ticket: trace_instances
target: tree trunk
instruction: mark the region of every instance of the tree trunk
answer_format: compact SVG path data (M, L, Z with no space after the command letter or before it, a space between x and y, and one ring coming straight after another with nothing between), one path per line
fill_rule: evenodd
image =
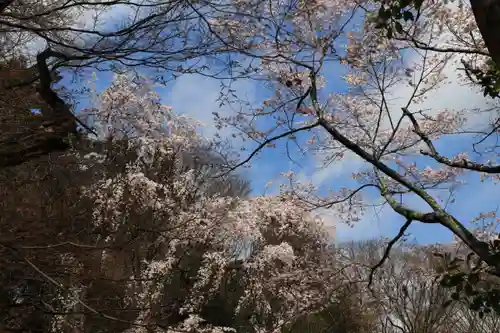
M477 25L482 35L484 41L492 59L500 69L500 0L470 0L471 6Z

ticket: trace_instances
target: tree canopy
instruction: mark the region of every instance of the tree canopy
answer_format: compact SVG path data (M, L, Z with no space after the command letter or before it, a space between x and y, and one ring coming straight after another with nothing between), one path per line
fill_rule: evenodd
M500 51L495 33L500 21L497 0L446 1L206 0L8 0L0 2L0 254L2 289L0 293L1 330L11 332L291 332L307 330L322 332L489 332L497 330L500 311L500 249L497 211L485 211L471 200L476 219L471 220L452 208L459 191L472 194L477 183L498 183L498 108ZM156 88L186 76L208 77L220 84L219 107L213 114L213 135L205 135L200 122L166 105ZM371 207L385 207L400 217L393 238L333 246L326 216L334 216L334 222L356 225ZM257 195L243 168L271 150L276 165L286 157L291 167L282 170L281 185L274 193ZM442 226L457 242L439 246L418 246L407 241L408 230L416 224ZM449 84L461 84L483 93L480 106L463 107L440 95ZM326 173L343 164L348 170L337 179L320 182L302 171L299 159ZM113 73L113 81L101 90L91 86L91 74ZM236 86L245 81L261 89L254 99ZM79 94L86 97L83 107L75 97ZM79 79L78 88L67 82Z

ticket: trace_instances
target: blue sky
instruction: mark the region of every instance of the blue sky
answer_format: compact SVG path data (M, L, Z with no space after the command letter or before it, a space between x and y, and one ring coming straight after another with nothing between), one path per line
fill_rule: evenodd
M280 172L293 170L303 179L315 179L319 186L336 188L349 185L351 173L364 165L357 159L348 157L344 160L320 171L315 171L316 161L311 156L301 157L294 148L294 159L300 163L300 167L291 162L286 153L285 140L274 149L265 149L252 163L252 167L243 171L246 177L251 181L254 195L276 192L277 186L281 180ZM206 135L213 135L212 120L212 111L224 113L232 112L226 107L220 108L216 100L219 95L220 83L216 80L194 75L187 75L181 77L159 90L164 103L173 107L176 112L192 116L207 124ZM324 215L328 223L335 226L336 237L338 241L345 241L395 235L404 221L387 207L383 209L368 209L364 218L351 228L334 216ZM470 183L458 190L454 203L448 210L464 223L474 218L482 211L495 210L498 204L496 185L489 182L479 183L476 175L467 176ZM454 108L462 108L485 107L486 100L479 91L456 83L456 72L452 66L447 74L454 83L434 92L426 103L426 107L440 109L445 107ZM409 231L413 239L420 243L448 242L452 240L452 234L441 226L420 224L415 222ZM338 92L347 90L342 77L345 67L331 62L323 73L327 81L327 92ZM261 101L270 94L258 81L239 81L235 87L239 94L243 94L252 101ZM452 156L458 152L470 150L471 138L453 139L441 139L438 144L443 155ZM112 82L111 73L97 73L97 90L102 90ZM67 79L65 83L75 89L85 85L85 81L70 84ZM416 199L408 202L413 207L426 208ZM274 186L266 190L265 186L271 180ZM88 102L83 98L79 107L85 106ZM406 92L401 88L401 97Z

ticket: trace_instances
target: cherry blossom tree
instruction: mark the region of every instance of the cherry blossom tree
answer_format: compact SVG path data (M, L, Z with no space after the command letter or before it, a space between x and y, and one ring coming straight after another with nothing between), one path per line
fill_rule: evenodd
M187 325L202 330L203 307L217 292L229 266L242 259L243 295L237 300L236 313L250 309L255 314L248 319L255 330L273 331L300 314L328 303L337 275L333 274L326 235L319 220L312 217L310 210L327 208L334 211L339 220L356 223L369 203L364 194L376 193L379 198L375 204L388 206L406 221L374 267L380 267L387 259L393 246L413 223L439 224L446 228L471 249L491 274L499 276L497 253L492 236L496 229L496 215L486 215L493 220L490 227L471 230L449 212L448 206L457 188L466 186L466 174L473 172L480 173L485 181L497 181L496 151L497 117L495 108L484 110L429 109L425 103L431 94L447 83L445 68L463 66L462 83L473 85L484 79L477 71L489 69L489 58L469 6L454 8L441 1L428 1L419 8L419 19L402 22L389 34L377 22L381 2L359 1L208 1L182 2L176 13L209 36L205 45L225 54L231 70L220 70L215 66L209 75L226 79L221 101L225 103L243 102L233 115L213 114L218 128L235 128L235 134L251 142L251 153L217 176L224 176L248 162L263 149L272 149L280 140L294 143L325 167L353 156L362 162L362 168L352 174L353 186L319 191L317 184L300 182L292 172L283 172L289 183L278 195L244 199L213 193L209 196L198 192L201 178L183 165L180 153L209 143L198 135L194 123L175 114L146 88L148 82L132 83L124 76L117 77L115 83L97 99L95 107L84 112L99 138L96 146L108 141L130 152L119 173L108 174L106 168L100 171L100 178L85 188L84 194L92 203L92 226L107 235L100 240L106 248L118 242L140 221L147 221L148 228L157 231L147 243L134 249L135 261L120 273L127 278L127 305L137 309L125 323L135 329L187 330ZM162 302L165 297L164 281L175 281L172 270L189 248L201 254L195 276L171 312L180 315L174 323L164 324ZM49 49L45 55L63 60L59 66L106 61L115 54L103 46L97 58L78 49ZM257 105L246 104L228 83L241 78L259 79L271 93ZM79 307L117 323L120 317L101 314L86 302L85 290L65 290L58 304L72 311ZM439 150L439 142L467 135L480 137L468 150L449 157ZM335 62L343 66L346 91L328 91L329 65ZM90 163L105 165L114 160L105 150L86 155ZM128 65L140 64L145 59L164 64L163 58L130 58L127 52L121 59ZM108 251L101 250L94 264L111 260ZM418 211L407 203L416 199L427 208ZM407 96L392 96L401 85L408 92ZM127 43L115 32L108 40ZM192 26L187 23L174 31L184 33ZM166 161L170 171L163 174L159 171ZM482 115L479 125L473 120ZM200 40L187 38L189 44ZM180 72L194 71L181 67Z
M489 101L492 108L456 110L444 107L437 110L429 106L428 98L449 82L444 70L454 66L461 84L477 85L484 77L476 72L489 69L490 58L469 5L451 6L445 1L430 1L421 3L418 20L402 20L390 34L379 26L378 15L385 3L365 1L317 1L309 2L241 1L224 5L224 14L206 18L217 37L228 42L241 57L240 71L265 82L270 97L246 108L243 102L242 110L231 115L214 114L218 128L235 128L235 133L251 142L251 153L230 168L235 169L249 162L263 149L273 149L279 141L299 145L301 154L310 154L323 167L339 163L349 155L362 162L363 167L351 176L358 186L318 191L317 184L301 183L292 172L283 174L289 179L289 194L312 208L332 208L340 221L357 222L366 204L374 204L362 199L364 194L378 193L380 199L375 204L388 206L406 220L393 243L403 236L412 223L440 224L451 232L483 261L492 275L499 275L495 247L490 242L497 230L495 225L487 235L468 228L464 222L448 212L454 192L467 185L466 180L470 173L478 173L484 181L496 181L498 171L496 150L497 116L494 101ZM343 67L346 90L339 92L328 89L329 65L335 61ZM450 157L440 150L439 143L463 137L470 141L469 148ZM224 102L235 103L234 92L229 90ZM408 202L417 200L426 209L413 209ZM405 96L394 96L398 88L404 87ZM206 4L217 13L223 12L214 4Z
M208 196L201 194L192 196L201 185L193 169L182 169L182 159L177 161L178 152L192 150L203 143L203 138L196 133L192 122L176 115L160 104L144 82L130 84L126 77L119 76L111 87L100 95L100 103L90 112L101 131L102 139L119 140L126 138L129 146L137 151L137 160L129 162L123 172L112 178L105 178L87 189L96 205L92 215L96 227L110 230L110 236L104 240L106 244L116 242L114 234L121 234L120 229L130 227L126 221L136 221L147 213L158 230L166 229L148 243L156 247L154 256L149 248L137 263L128 287L131 293L127 302L140 310L134 322L136 329L151 327L161 328L165 295L165 283L175 280L176 268L190 249L205 249L197 266L188 268L196 271L182 302L170 310L172 316L176 312L187 320L179 325L197 325L204 306L221 289L221 282L231 266L238 260L242 260L239 282L244 288L234 310L236 315L250 310L249 322L256 331L274 331L299 314L320 308L327 303L336 284L329 247L329 236L323 227L321 220L310 215L308 207L285 192L278 196L256 197L244 200L226 196L220 191ZM169 172L166 178L158 178L159 174L147 174L144 166L160 162L166 158L171 161L179 172ZM103 261L107 254L101 253Z
M44 107L39 109L43 119L26 119L27 124L35 123L10 142L0 142L6 152L0 163L3 167L17 165L37 156L70 148L80 128L87 133L94 132L75 117L72 103L53 87L58 83L54 78L62 73L66 78L72 76L75 80L85 78L88 69L103 71L121 71L125 68L146 68L158 81L167 81L182 73L204 71L204 65L198 66L195 60L225 52L227 48L212 36L202 23L195 10L188 1L148 1L97 0L45 1L22 0L18 1L3 1L0 7L1 50L0 62L8 62L13 59L25 58L23 66L7 72L10 81L1 89L9 94L17 94L28 86L33 88L43 101ZM21 143L16 146L12 142Z
M455 1L460 6L470 6L475 22L487 48L487 51L483 51L492 58L493 62L498 66L500 63L500 50L498 47L498 38L495 31L500 22L499 1L469 0L471 1ZM404 0L400 1L382 1L378 15L379 27L386 29L390 37L393 31L403 32L401 21L412 21L417 20L422 16L423 9L434 2L419 0Z
M233 331L245 321L246 332L273 332L307 312L320 310L329 303L339 283L337 279L341 271L335 267L329 236L321 220L310 213L307 205L285 192L275 196L248 197L227 184L233 180L225 176L221 177L217 165L208 167L194 157L211 145L211 141L197 134L195 121L181 116L162 104L151 82L141 77L118 75L108 89L95 95L94 106L81 113L91 126L96 127L97 139L89 139L86 150L81 147L58 156L59 164L65 159L76 159L76 164L62 165L60 171L77 177L76 185L60 184L57 188L60 208L54 208L47 217L61 232L44 240L29 238L28 245L17 238L23 231L12 227L12 236L1 240L2 250L8 259L13 261L41 283L37 306L50 315L46 318L54 332L76 331L125 332L180 332L191 331L212 332ZM7 226L17 214L24 219L33 211L30 206L36 198L27 197L26 208L17 207L10 200L3 203L10 213L2 223ZM232 299L228 310L217 304L224 295ZM227 294L227 285L236 285L236 291ZM226 321L216 311L229 311ZM75 195L81 198L69 204ZM43 261L43 252L51 253ZM48 176L57 174L49 169ZM39 168L50 168L50 163Z

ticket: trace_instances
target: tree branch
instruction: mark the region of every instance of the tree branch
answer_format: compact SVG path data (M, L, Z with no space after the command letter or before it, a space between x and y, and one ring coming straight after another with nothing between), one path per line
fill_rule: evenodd
M417 187L391 168L364 150L359 146L340 133L335 127L330 125L324 118L319 118L320 125L338 141L357 155L369 163L389 177L407 188L425 201L432 208L434 212L430 213L422 213L409 209L398 203L387 195L389 193L382 193L386 198L393 209L407 218L414 220L418 220L425 223L438 223L444 226L459 238L486 263L498 271L498 276L500 276L500 269L499 264L495 259L491 257L486 243L479 240L462 224L456 218L445 212L433 198L424 190Z
M372 267L370 271L368 283L368 287L370 288L373 281L373 277L375 273L375 271L383 265L388 258L392 249L393 246L403 237L407 229L408 229L412 222L412 220L407 220L403 226L400 229L398 233L388 244L381 259L376 265Z
M255 149L252 152L248 157L239 163L232 167L231 167L226 171L222 173L215 176L214 178L225 176L239 167L247 163L260 151L266 146L271 143L280 139L288 136L302 131L309 130L318 126L320 122L313 122L315 123L300 128L294 129L268 139L259 144L259 146Z
M34 270L39 274L48 282L58 288L62 290L67 291L66 287L51 277L25 256L16 248L0 243L0 247L1 246L9 250L19 257L25 262ZM147 324L143 324L126 320L121 319L107 314L100 311L92 307L86 303L76 296L71 296L74 300L80 304L85 309L94 314L106 319L127 324L136 327L142 327L147 329L152 327L153 325ZM156 324L155 326L162 328L161 325Z
M63 60L70 60L67 56L59 52L54 51L49 48L37 55L37 60L36 67L39 77L39 84L37 90L43 100L48 106L48 108L41 108L42 118L34 115L26 117L25 122L28 128L24 131L17 131L12 135L9 134L6 138L0 141L0 167L5 167L18 165L35 158L57 151L64 151L70 148L70 137L77 134L77 122L90 133L97 134L76 117L71 111L69 106L62 100L52 88L53 81L50 69L48 67L47 60L52 57L56 57Z
M431 157L438 162L446 165L452 167L465 169L487 173L492 174L500 173L500 165L493 165L489 166L484 164L478 163L465 159L454 161L439 154L437 151L433 152L420 151L421 154L427 156Z

